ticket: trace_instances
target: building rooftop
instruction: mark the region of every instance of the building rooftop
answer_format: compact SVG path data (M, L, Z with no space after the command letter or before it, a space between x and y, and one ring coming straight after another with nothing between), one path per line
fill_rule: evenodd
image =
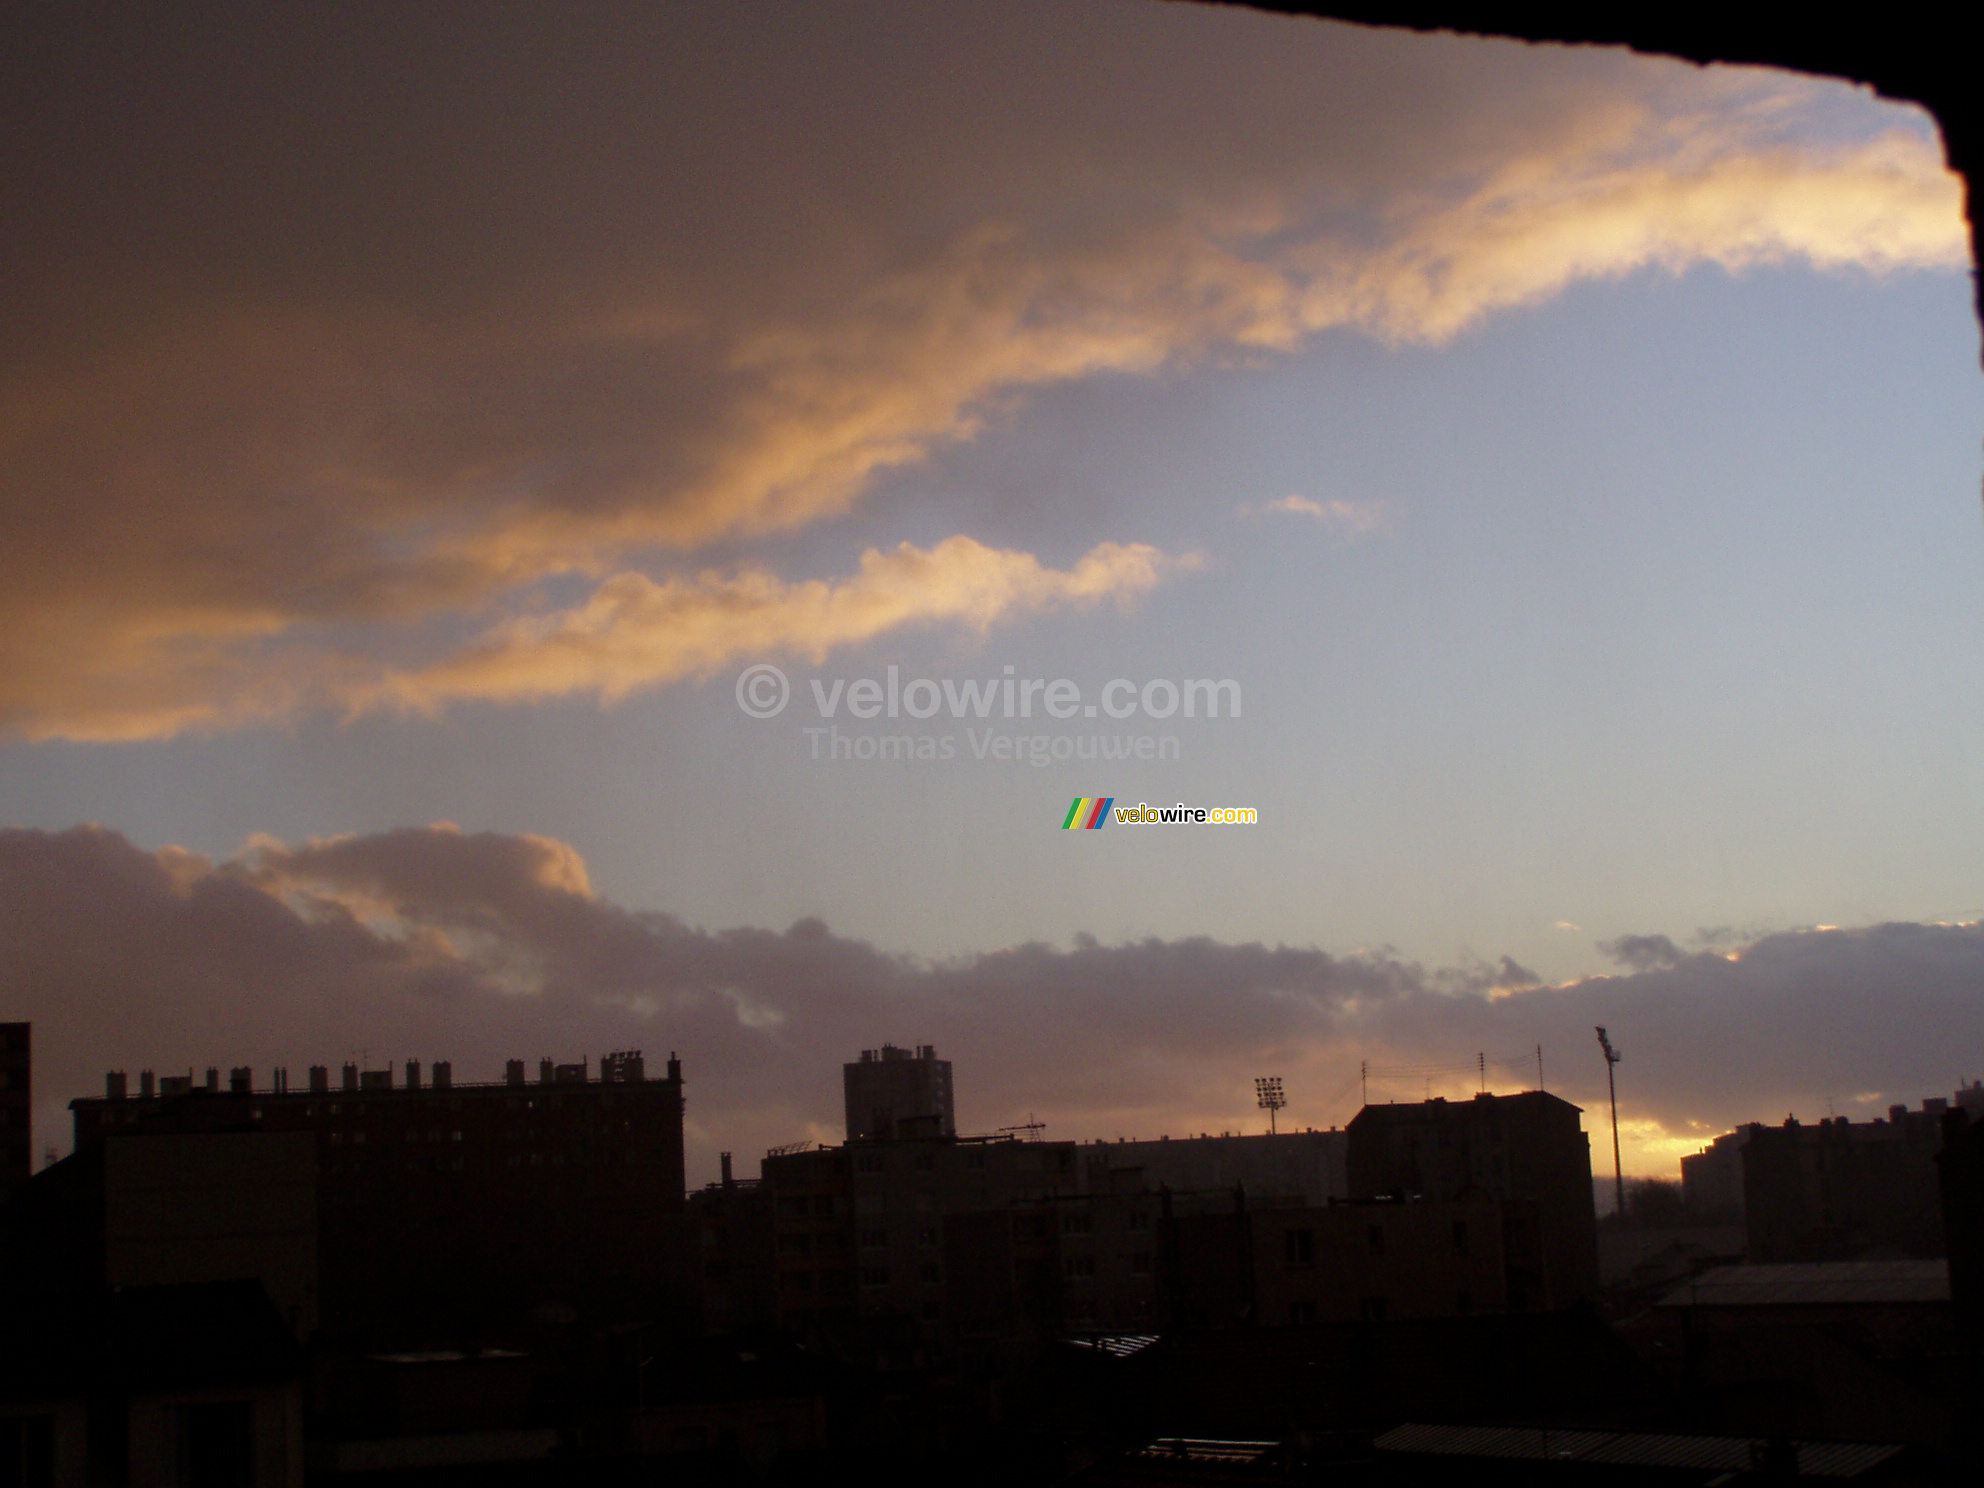
M1714 1268L1664 1297L1655 1305L1663 1307L1729 1306L1734 1307L1947 1303L1951 1297L1947 1260L1918 1260L1732 1265Z
M1379 1452L1560 1462L1621 1467L1743 1472L1752 1468L1753 1451L1764 1444L1750 1438L1527 1428L1405 1424L1379 1436L1373 1444ZM1797 1449L1798 1476L1852 1479L1901 1454L1906 1448L1894 1443L1849 1443L1802 1441L1790 1443Z

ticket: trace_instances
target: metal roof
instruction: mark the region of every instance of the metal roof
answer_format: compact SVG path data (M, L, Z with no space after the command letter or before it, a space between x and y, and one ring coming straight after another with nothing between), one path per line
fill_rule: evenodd
M1257 1463L1276 1451L1280 1443L1270 1441L1182 1438L1160 1438L1143 1447L1136 1455L1147 1458L1180 1460L1237 1465Z
M1582 1430L1406 1424L1378 1437L1373 1446L1382 1452L1580 1462L1618 1466L1737 1471L1751 1467L1753 1447L1762 1445L1753 1438L1696 1436ZM1889 1443L1796 1442L1799 1475L1851 1479L1904 1452L1904 1446Z
M1806 1305L1897 1304L1949 1303L1950 1291L1946 1259L1867 1262L1843 1262L1721 1266L1708 1271L1660 1299L1657 1307L1757 1307Z
M1159 1334L1115 1334L1111 1335L1090 1335L1069 1337L1064 1341L1075 1346L1094 1349L1115 1357L1129 1357L1158 1342Z

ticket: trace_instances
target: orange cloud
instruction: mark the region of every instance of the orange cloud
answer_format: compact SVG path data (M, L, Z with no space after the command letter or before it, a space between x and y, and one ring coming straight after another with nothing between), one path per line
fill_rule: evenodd
M324 128L351 113L346 80L320 76L308 18L235 61L299 156L280 171L212 167L218 142L249 148L190 93L126 129L112 45L86 47L93 70L49 87L107 126L40 137L37 231L3 245L10 356L0 384L0 727L38 737L141 738L284 719L361 697L612 695L708 669L760 631L782 645L853 644L885 615L976 623L974 604L1032 605L1021 568L957 555L891 564L819 594L769 574L644 578L683 552L822 522L849 511L878 478L987 433L1015 403L1062 383L1273 357L1333 328L1429 346L1583 281L1711 264L1736 271L1783 263L1875 273L1965 265L1959 184L1919 129L1837 124L1842 89L1748 69L1701 69L1614 52L1414 37L1188 8L1066 6L1033 18L1056 42L1019 48L961 8L930 23L989 69L970 98L927 97L847 51L825 11L788 118L753 103L764 38L719 24L686 49L661 11L645 29L571 35L570 72L523 113L459 90L460 127L431 128L429 92L366 94L367 133ZM428 628L490 626L481 643L440 664L393 662ZM583 578L594 593L559 616L525 617L549 577ZM498 22L447 52L507 44Z
M554 614L507 621L478 642L432 667L394 675L352 695L359 709L385 702L426 710L463 698L517 702L586 692L612 702L640 689L713 672L742 658L790 652L815 658L905 626L955 622L982 632L1003 618L1064 605L1129 601L1193 561L1169 557L1146 545L1100 544L1067 570L1047 569L1032 554L990 548L960 534L922 551L906 543L889 552L866 551L857 574L838 583L820 580L789 584L761 571L660 581L633 572L607 579L583 604Z

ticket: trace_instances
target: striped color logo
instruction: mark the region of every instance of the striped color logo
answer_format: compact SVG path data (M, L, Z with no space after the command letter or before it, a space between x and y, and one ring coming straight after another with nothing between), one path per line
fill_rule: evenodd
M1063 830L1087 829L1098 830L1107 822L1109 810L1115 798L1075 798L1063 822Z

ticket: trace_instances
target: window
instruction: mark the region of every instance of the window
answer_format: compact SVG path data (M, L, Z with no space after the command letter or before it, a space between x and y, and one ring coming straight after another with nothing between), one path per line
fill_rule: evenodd
M1071 1278L1093 1278L1096 1270L1094 1256L1070 1256L1064 1260L1064 1274Z
M1457 1293L1455 1308L1457 1315L1468 1316L1473 1313L1473 1304L1471 1293L1465 1289Z
M1285 1264L1291 1268L1312 1268L1314 1264L1314 1235L1311 1229L1291 1229L1284 1232Z
M859 1240L860 1247L866 1249L886 1249L890 1240L887 1229L869 1229L861 1232Z
M1382 1321L1386 1318L1388 1307L1387 1299L1381 1296L1362 1298L1360 1305L1360 1317L1365 1321L1373 1322Z
M889 1270L885 1267L870 1266L862 1268L860 1275L861 1284L866 1287L881 1287L889 1284Z
M972 1169L984 1169L986 1165L986 1153L981 1149L976 1149L967 1153L966 1160L966 1167Z
M1128 1215L1127 1228L1133 1232L1144 1232L1150 1229L1150 1217L1146 1211L1134 1210Z
M914 1165L917 1171L925 1172L934 1171L934 1155L927 1153L916 1154Z
M1290 1303L1289 1312L1289 1322L1294 1325L1313 1324L1318 1320L1317 1304L1312 1300L1297 1300Z
M875 1174L883 1172L885 1168L885 1159L881 1153L864 1153L856 1158L855 1171L866 1174Z
M829 1194L815 1196L813 1211L817 1217L830 1218L834 1216L836 1207L834 1195Z
M934 1248L939 1244L939 1232L936 1228L925 1227L918 1232L918 1244L923 1247Z
M1369 1251L1373 1254L1382 1255L1385 1250L1385 1235L1382 1226L1372 1225L1368 1229L1367 1235Z
M925 1264L920 1268L919 1277L920 1281L928 1286L941 1283L941 1274L939 1266L932 1264Z
M1453 1223L1452 1230L1452 1235L1454 1247L1457 1253L1464 1256L1469 1253L1468 1227L1466 1221L1458 1220Z
M1131 1273L1141 1275L1150 1273L1153 1269L1152 1254L1147 1251L1140 1251L1129 1254L1128 1267Z
M1062 1231L1066 1234L1089 1234L1092 1230L1092 1217L1086 1213L1067 1213L1062 1216Z

